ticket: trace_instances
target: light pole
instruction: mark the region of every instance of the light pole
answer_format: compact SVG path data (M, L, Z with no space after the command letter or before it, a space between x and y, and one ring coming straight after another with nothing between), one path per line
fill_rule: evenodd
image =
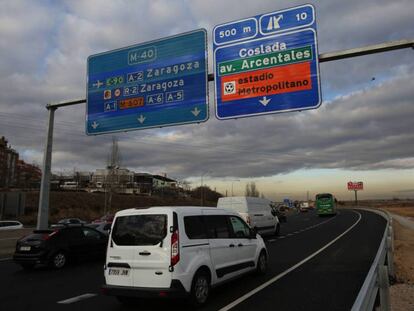
M240 179L234 179L233 181L232 179L231 188L231 196L233 197L234 196L233 189L233 183L236 181L240 181Z
M201 176L201 180L200 193L200 203L202 207L204 204L204 191L203 182L203 178L205 175L210 173L210 171L206 171L208 172L204 172Z

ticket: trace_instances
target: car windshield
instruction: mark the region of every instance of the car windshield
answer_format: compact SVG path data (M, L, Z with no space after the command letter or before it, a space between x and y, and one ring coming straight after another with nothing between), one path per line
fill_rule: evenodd
M155 245L161 242L165 237L167 233L167 215L161 215L153 214L151 215L138 215L117 217L112 234L112 239L115 244L120 245Z

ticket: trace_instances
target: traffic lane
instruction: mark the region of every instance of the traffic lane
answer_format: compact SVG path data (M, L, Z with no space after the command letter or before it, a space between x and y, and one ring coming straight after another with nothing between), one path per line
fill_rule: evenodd
M298 231L303 230L310 227L324 222L328 219L331 219L331 217L320 217L316 214L316 210L309 210L308 212L300 213L290 216L288 216L286 223L281 223L281 229L280 234L281 236L297 232Z
M16 243L17 240L26 235L30 233L35 229L33 228L22 228L20 229L14 229L0 230L0 260L12 257L12 255L14 251Z
M99 296L99 290L103 280L102 263L82 263L59 271L42 268L28 273L12 263L8 263L6 268L8 272L4 274L0 267L0 272L5 276L5 280L13 278L13 288L20 288L19 295L22 294L26 297L25 301L15 300L14 291L9 292L12 287L5 288L0 296L7 299L2 299L11 309L19 310L23 309L34 310L41 308L45 310L69 310L75 306L79 310L88 310L98 308L104 310L129 310L122 306L112 297ZM213 291L210 301L205 310L216 310L237 298L244 293L254 288L303 259L322 244L315 242L319 239L316 233L322 230L324 238L329 239L329 235L336 236L342 228L347 226L356 218L354 213L348 211L333 219L336 223L330 228L323 229L327 223L306 232L300 233L296 236L291 236L268 244L270 259L270 265L269 272L266 276L260 277L249 275L219 287ZM146 310L160 310L166 307L175 310L191 310L192 308L182 301L175 301L172 305L170 301L149 300L142 302L138 302L138 306L144 304ZM56 304L60 301L88 293L98 294L98 296L67 305ZM304 237L307 237L315 243L302 243Z
M279 274L288 269L328 243L352 225L360 217L357 213L350 211L343 211L341 214L334 218L330 222L314 228L308 231L282 239L275 240L274 242L268 242L269 260L269 272L264 276L259 276L252 274L247 275L215 288L212 292L209 301L205 307L199 310L218 310ZM136 308L145 307L145 310L165 310L166 307L170 310L194 310L186 302L177 300L172 301L166 300L151 300L137 301L133 306L129 307L122 306L112 297L98 296L93 298L81 301L76 303L77 309L82 310L98 309L101 310L133 310Z
M70 264L62 270L54 270L46 267L42 267L29 271L24 270L18 265L10 261L6 262L0 262L0 273L1 277L0 288L0 298L2 310L55 310L59 307L55 302L86 293L97 293L103 281L103 261L93 262L83 262L74 264Z
M264 276L249 275L227 284L223 286L212 294L212 298L205 310L218 310L257 287L295 265L334 239L358 220L359 216L357 213L350 211L341 211L341 213L330 221L307 231L290 236L283 239L278 239L271 243L267 244L269 256L269 272Z
M282 227L286 229L287 234L291 235L287 232L297 233L301 233L300 230L306 230L311 229L315 226L323 224L334 219L334 217L328 218L319 218L314 211L304 214L296 215L292 216L292 221L282 224ZM122 306L112 297L98 296L82 301L76 303L80 310L87 309L91 306L105 310L119 310L119 308L128 310L129 307ZM148 310L161 310L167 307L174 310L191 310L192 308L186 302L174 300L174 306L172 307L169 300L165 301L160 299L161 300L147 300L143 302L137 301L134 304L131 308L139 307L143 304ZM223 285L213 291L211 300L214 300L217 291L223 291L225 296L227 291L235 285L231 282L227 285ZM264 278L259 278L256 276L250 275L246 281L250 283L254 280L260 284L264 282L268 279L268 275ZM273 243L277 237L272 236L267 239L267 247ZM69 308L69 306L58 306L62 309Z
M274 310L276 305L278 310L287 310L291 311L300 310L337 311L350 310L366 277L378 250L386 225L386 220L377 214L357 210L362 216L361 220L354 228L325 250L298 268L243 302L232 309L237 311L257 309L264 310Z

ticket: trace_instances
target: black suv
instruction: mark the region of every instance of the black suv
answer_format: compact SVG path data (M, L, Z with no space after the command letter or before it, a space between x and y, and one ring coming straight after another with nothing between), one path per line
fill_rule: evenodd
M67 264L68 260L75 259L104 258L108 239L107 236L92 228L79 225L73 225L69 226L61 226L46 230L36 230L32 233L18 240L16 245L16 249L13 258L14 262L20 264L23 268L28 269L32 268L37 264L46 264L58 269L62 268Z

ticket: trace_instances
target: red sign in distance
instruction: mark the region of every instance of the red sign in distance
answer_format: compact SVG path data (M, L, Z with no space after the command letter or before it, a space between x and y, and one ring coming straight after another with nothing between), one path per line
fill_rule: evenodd
M363 190L363 182L351 182L351 181L347 183L348 189L349 190Z

